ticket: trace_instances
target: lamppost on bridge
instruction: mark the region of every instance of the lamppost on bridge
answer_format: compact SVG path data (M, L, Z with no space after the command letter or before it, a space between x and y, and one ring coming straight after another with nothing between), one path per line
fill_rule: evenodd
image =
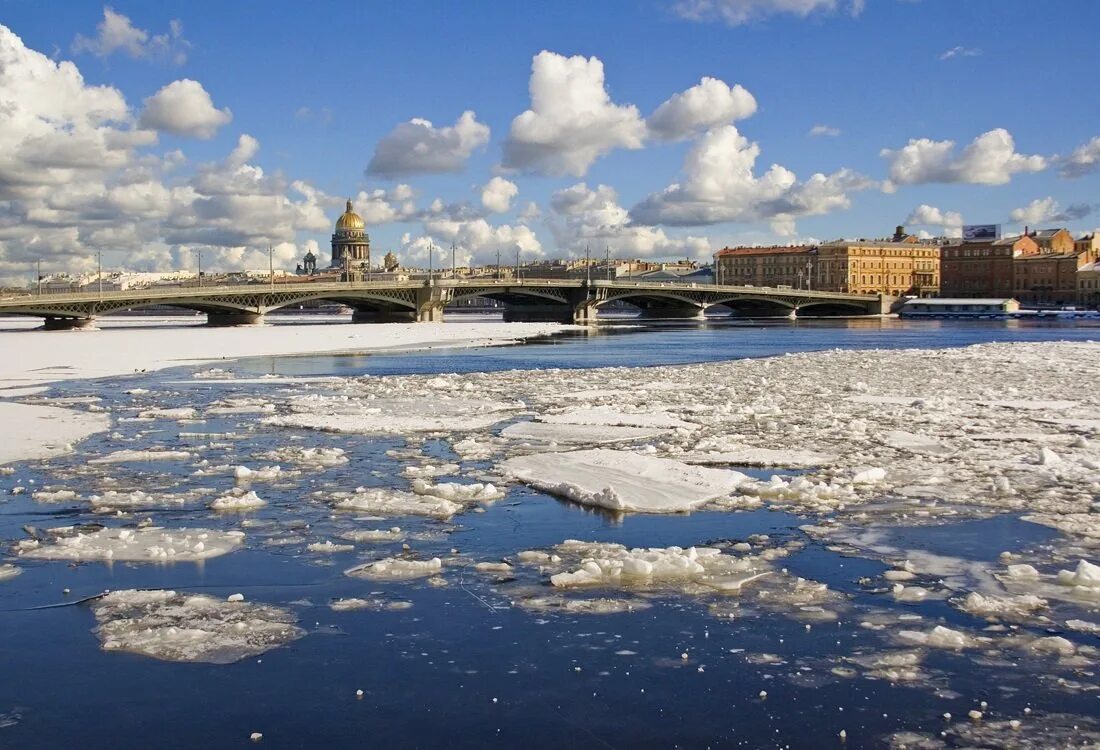
M36 259L37 283L37 295L41 297L42 289L41 259Z
M591 286L591 274L590 251L590 246L586 244L585 264L586 274L586 286Z
M496 279L499 281L501 278L501 272L500 251L499 246L496 251Z
M605 245L605 257L606 271L607 281L611 282L612 278L612 273L610 261L610 250L609 245Z
M429 240L428 257L429 263L428 274L428 278L429 286L433 285L432 284L433 278L433 267L434 245L433 241Z
M103 290L102 275L102 251L97 249L97 272L98 290L99 300L102 301Z
M454 242L452 242L451 250L452 262L452 275L451 277L453 281L457 277L456 268L456 246Z
M516 250L516 277L517 281L521 281L520 266L520 258L521 248L517 243Z

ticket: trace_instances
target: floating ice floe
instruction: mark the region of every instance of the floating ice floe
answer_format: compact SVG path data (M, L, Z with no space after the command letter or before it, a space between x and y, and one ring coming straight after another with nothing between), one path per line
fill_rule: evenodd
M516 599L513 603L523 609L539 612L556 612L572 614L599 615L633 612L647 609L653 606L644 599L602 598L570 598L559 596L535 596Z
M48 560L166 562L179 562L203 560L226 554L238 548L243 543L244 533L237 531L222 532L204 529L184 528L170 529L158 527L135 529L104 528L84 534L71 526L48 531L53 539L44 545L36 540L28 540L18 543L17 549L21 557Z
M952 448L933 438L926 436L898 430L886 432L883 438L883 442L890 447L919 454L936 455L944 455L952 452Z
M349 541L363 543L374 543L397 542L403 541L407 535L398 527L393 527L389 529L365 529L342 532L338 537Z
M92 508L97 511L130 510L140 508L165 508L181 506L213 491L205 488L200 488L178 493L159 492L149 493L140 490L126 491L109 490L100 495L93 495L88 498Z
M377 598L366 599L351 597L332 601L329 606L334 612L341 612L361 610L382 611L399 611L411 608L414 604L408 601Z
M274 426L306 428L332 432L367 434L405 434L417 432L438 432L467 431L487 428L506 418L517 408L515 404L484 399L409 398L405 399L356 399L340 397L309 396L293 399L290 403L292 414L265 418L262 423Z
M341 544L335 543L330 540L325 540L327 541L310 543L307 547L307 551L316 553L333 554L351 551L355 549L354 545L348 544Z
M233 475L235 479L241 482L274 481L283 477L285 473L280 466L276 465L263 467L252 469L243 465L239 465L233 468Z
M478 483L464 484L452 482L432 484L422 479L413 479L412 488L417 495L426 495L440 498L454 502L465 503L485 502L499 499L505 496L505 492L497 488L492 483Z
M210 506L212 510L224 512L238 512L254 510L267 505L266 501L261 498L253 491L246 491L235 489L211 502Z
M290 464L309 469L318 469L345 464L349 461L344 450L339 448L319 447L303 447L292 446L279 448L256 454L256 458Z
M581 424L564 424L528 421L510 425L501 431L501 436L510 440L539 444L564 445L607 444L647 439L660 435L665 430L646 427Z
M151 450L121 450L88 460L88 464L107 464L137 462L167 461L186 460L195 456L190 451L174 450Z
M0 582L9 580L21 574L22 570L17 566L10 564L0 564Z
M544 491L584 504L620 511L659 513L683 512L699 507L708 501L734 492L748 477L738 472L693 466L681 462L623 451L595 449L560 453L546 453L515 457L504 461L500 467L505 474Z
M438 557L427 560L415 560L400 558L386 558L347 569L344 574L352 577L380 581L399 581L434 576L440 573L442 569L442 562Z
M176 408L157 408L140 411L138 415L139 419L187 420L192 420L198 417L198 411L192 407L178 407Z
M676 456L678 460L693 464L730 465L747 466L777 467L794 469L817 468L831 464L837 459L833 455L808 451L759 448L743 446L722 446L719 450L701 451L698 444L692 452Z
M33 492L31 496L36 502L52 503L69 502L77 499L78 495L75 491L67 489L53 490L55 491L44 490Z
M95 630L105 650L129 652L168 661L226 664L269 651L303 636L306 632L295 625L296 617L287 610L270 605L223 600L209 596L166 591L122 590L107 594L96 601L92 606L98 625Z
M1059 400L1022 400L996 400L978 401L978 405L1018 410L1064 410L1076 407L1078 403L1073 401Z
M677 428L694 429L697 425L685 421L665 412L659 411L634 411L630 412L608 407L581 407L554 414L542 414L537 417L539 422L550 424L563 424L620 427L671 429Z
M402 469L402 474L407 477L414 478L430 478L458 473L461 467L458 464L450 463L445 464L428 464L417 466L412 465L406 466Z
M421 495L392 489L359 487L352 493L342 492L332 493L333 507L337 510L384 516L423 516L442 519L449 518L465 509L462 505L447 499L431 495Z
M911 645L951 650L959 650L972 647L976 645L974 638L960 631L954 630L941 625L937 625L927 632L922 631L902 630L897 634L898 639L907 644Z

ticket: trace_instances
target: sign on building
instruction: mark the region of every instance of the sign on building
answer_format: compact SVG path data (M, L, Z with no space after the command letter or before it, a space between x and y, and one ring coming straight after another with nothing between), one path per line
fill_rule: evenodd
M974 240L994 240L999 238L1000 234L1000 230L999 225L994 224L992 225L964 225L962 229L962 238L967 241Z

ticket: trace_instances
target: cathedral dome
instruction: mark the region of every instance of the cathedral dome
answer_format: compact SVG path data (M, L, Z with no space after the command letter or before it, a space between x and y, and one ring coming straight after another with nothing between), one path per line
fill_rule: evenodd
M361 217L353 211L350 198L346 205L346 211L339 217L334 228L338 231L343 230L361 230L365 228L365 223Z

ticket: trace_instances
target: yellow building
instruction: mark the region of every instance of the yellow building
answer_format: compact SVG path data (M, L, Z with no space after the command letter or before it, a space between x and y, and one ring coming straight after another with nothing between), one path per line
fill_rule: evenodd
M835 241L815 246L755 247L724 248L715 255L719 284L804 288L826 291L868 294L935 296L940 288L940 246L905 235L900 227L892 240Z

